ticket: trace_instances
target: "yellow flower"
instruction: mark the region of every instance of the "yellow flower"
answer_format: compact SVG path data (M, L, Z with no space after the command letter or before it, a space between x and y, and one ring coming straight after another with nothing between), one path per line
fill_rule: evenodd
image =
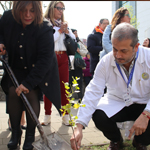
M74 104L73 106L76 110L77 109L80 107L80 104L76 103L78 104Z

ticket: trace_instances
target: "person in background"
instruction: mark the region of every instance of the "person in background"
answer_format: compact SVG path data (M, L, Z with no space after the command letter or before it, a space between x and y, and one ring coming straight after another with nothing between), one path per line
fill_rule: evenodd
M55 106L60 114L60 107L61 109L60 100L60 94L59 78L57 61L56 56L54 52L54 47L53 28L47 19L43 18L42 3L41 1L13 1L13 6L12 10L5 11L3 15L0 20L0 55L4 55L8 54L8 63L18 81L19 85L17 88L15 87L6 70L5 70L1 81L1 85L3 90L8 97L8 110L12 131L10 140L6 146L10 149L16 149L21 143L22 130L20 125L23 108L25 108L25 106L20 96L22 92L24 93L33 110L38 119L40 112L40 103L38 94L41 90L49 99L52 99ZM27 129L26 127L25 139L22 150L32 150L33 148L32 144L35 139L35 131L36 125L27 109L26 109Z
M64 19L64 14L65 6L63 2L61 1L51 1L49 4L45 13L44 16L46 18L52 23L53 27L54 30L55 28L54 39L54 49L57 59L59 72L59 76L61 93L61 105L63 106L69 103L69 101L67 100L64 83L67 82L69 82L69 65L68 56L66 50L66 48L63 41L65 38L65 34L66 34L70 35L74 40L75 38L75 37L71 30L68 27L67 21L66 23ZM45 126L48 125L51 121L51 117L52 109L51 111L52 106L51 99L49 99L44 95L43 100L44 98L44 103L45 115L43 120L40 124ZM62 123L67 126L69 126L69 116L67 112L63 117L62 115ZM54 91L57 92L57 91L58 90Z
M120 150L123 145L123 139L120 131L117 126L116 122L130 121L135 121L133 125L129 130L128 140L135 133L132 143L136 150L147 150L147 147L150 143L150 78L150 60L149 58L150 54L150 49L139 45L138 40L138 30L128 23L123 22L116 26L112 33L111 38L113 49L114 50L101 59L96 68L93 78L87 87L83 99L83 103L87 106L83 107L80 107L78 111L76 123L77 126L74 129L74 133L71 138L71 146L73 150L77 150L80 148L81 142L83 135L82 131L85 126L86 128L91 118L92 118L94 122L96 127L103 133L106 138L110 140L110 144L107 150ZM107 85L108 90L106 94L102 97L105 85Z
M82 89L83 85L83 81L82 83L83 79L82 72L82 68L79 67L75 65L74 60L75 56L71 55L69 56L71 64L71 68L69 72L69 84L72 85L73 78L72 77L76 78L75 77L81 78L76 82L78 82L80 90L80 92L76 94L78 94L78 96L79 101L82 99L83 95L83 90L82 92L83 88ZM86 48L83 44L81 40L80 40L78 36L77 31L76 29L71 29L74 34L76 38L76 40L78 44L77 52L75 53L79 53L83 58L87 53L88 52Z
M89 52L85 55L87 56L82 59L84 59L86 64L86 68L81 71L83 71L83 75L85 86L86 87L89 83L92 78L92 74L90 72L90 53Z
M100 59L105 55L111 51L112 51L111 35L111 33L117 25L123 22L131 23L130 22L131 18L130 17L129 12L126 8L122 7L118 9L113 16L112 20L110 25L107 26L103 34L102 41L103 50L99 52L101 53L98 55L100 55L99 59Z
M146 47L150 48L150 39L148 38L146 38L143 43L143 46Z
M103 47L102 46L102 39L103 33L106 27L109 23L108 19L100 19L99 25L95 27L92 33L93 34L89 34L87 40L87 48L90 54L90 72L92 75L93 77L94 72L98 62L99 62L99 52L102 51Z

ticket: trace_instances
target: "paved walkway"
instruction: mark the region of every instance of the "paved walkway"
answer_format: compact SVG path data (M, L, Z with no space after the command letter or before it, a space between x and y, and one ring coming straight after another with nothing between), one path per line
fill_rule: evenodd
M58 136L64 140L70 145L70 139L72 135L72 128L64 125L63 126L61 118L58 113L54 106L53 105L52 110L51 124L47 126L44 126L43 128L46 134L46 135L50 136L49 135L54 132L57 133ZM105 144L109 143L109 140L104 137L102 133L97 129L96 128L92 120L89 123L88 127L84 130L83 131L82 147L84 145L96 145ZM11 136L11 132L8 129L8 114L5 113L6 109L6 105L5 101L0 101L0 150L8 150L7 145ZM44 104L45 103L41 102L41 110L39 119L41 122L44 117ZM21 150L22 148L25 137L25 130L23 130L22 138L21 142L22 141L20 148ZM40 139L40 135L38 130L36 128L35 141L36 141ZM73 109L72 112L73 115L76 116L77 112L78 111ZM124 139L124 132L125 131L121 130L123 137ZM72 148L70 146L70 148L69 150ZM17 112L17 107L16 110Z
M52 108L52 116L51 121L52 121L50 125L46 126L43 127L46 134L48 135L53 132L55 132L68 143L70 144L70 139L72 135L72 128L67 126L63 125L61 121L61 118L58 113L54 106ZM5 113L6 109L5 101L0 101L0 150L8 150L7 145L11 136L11 132L8 129L8 123L7 125L8 119L8 114ZM96 129L92 120L91 120L88 127L84 130L83 131L83 136L82 145L91 145L108 143L109 141L105 138L101 132ZM41 122L44 116L44 105L42 101L41 104L41 109L39 121L40 120ZM36 135L35 133L36 139L34 140L38 140L40 137L38 130L36 128ZM22 143L20 149L22 149L22 146L24 141L25 135L25 131L23 131L22 140L21 139ZM76 115L77 110L72 110L72 114L75 115ZM16 110L17 112L17 107Z

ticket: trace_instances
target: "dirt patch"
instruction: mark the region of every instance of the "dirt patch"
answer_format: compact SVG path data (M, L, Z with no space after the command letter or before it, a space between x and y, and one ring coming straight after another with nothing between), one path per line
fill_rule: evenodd
M81 150L107 150L107 149L109 145L110 144L105 144L107 145L97 145L83 146L79 149ZM123 148L119 150L136 150L136 148L132 146L132 140L125 140L123 143ZM150 150L150 144L147 148L147 150Z

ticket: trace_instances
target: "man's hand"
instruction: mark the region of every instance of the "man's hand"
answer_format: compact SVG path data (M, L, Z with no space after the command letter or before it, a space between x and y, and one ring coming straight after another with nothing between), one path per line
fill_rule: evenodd
M5 47L4 44L0 44L0 55L5 55L6 53Z
M21 84L17 89L16 87L16 92L19 97L21 93L24 92L24 94L30 93L29 92L29 91L26 87Z
M74 150L79 150L79 149L81 145L81 141L83 136L82 133L83 125L79 124L77 124L77 126L74 130L74 134L72 136L70 140L71 144L71 148Z
M130 139L133 133L134 133L134 131L136 136L140 135L146 131L148 125L149 119L145 116L142 114L141 114L134 123L132 127L129 131L130 131L130 133L128 137L128 139ZM150 113L146 111L143 111L147 114L150 115Z

